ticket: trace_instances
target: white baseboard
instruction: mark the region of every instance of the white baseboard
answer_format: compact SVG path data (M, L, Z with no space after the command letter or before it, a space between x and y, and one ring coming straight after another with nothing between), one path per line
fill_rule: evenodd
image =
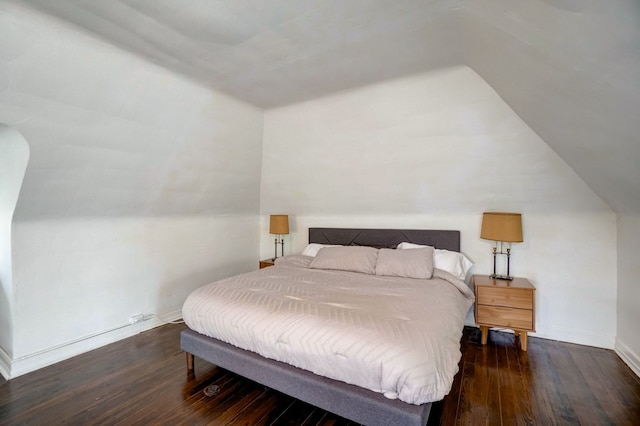
M3 350L5 349L0 348L0 373L4 378L8 380L10 378L11 362L11 357Z
M589 330L579 329L568 329L555 326L557 327L549 327L545 330L540 330L538 327L538 333L530 333L529 335L533 337L538 337L551 340L555 340L564 342L607 349L614 349L615 343L615 336L606 334L596 333Z
M147 320L133 325L128 324L78 339L73 341L12 360L0 349L0 371L7 380L12 379L39 369L59 362L140 333L181 318L181 309L164 314L159 317L155 315Z
M640 376L640 355L636 353L627 345L618 339L616 338L615 351L620 357L631 369L639 378Z
M607 349L614 349L615 338L613 336L593 333L583 330L569 330L556 327L543 332L527 333L531 337L536 337L544 339L595 347ZM478 325L466 319L465 325L478 328ZM513 333L514 330L497 327L492 329L502 330L506 332Z

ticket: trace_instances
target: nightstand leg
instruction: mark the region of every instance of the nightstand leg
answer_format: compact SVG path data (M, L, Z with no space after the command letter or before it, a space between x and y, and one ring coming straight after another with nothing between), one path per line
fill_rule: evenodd
M488 338L489 327L485 326L480 326L481 334L481 344L486 346Z
M520 338L520 342L521 348L523 351L527 351L528 336L526 331L520 331L519 334Z

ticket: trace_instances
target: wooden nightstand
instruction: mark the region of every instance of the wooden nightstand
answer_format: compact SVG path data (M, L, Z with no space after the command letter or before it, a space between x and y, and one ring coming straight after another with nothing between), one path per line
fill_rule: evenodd
M274 265L274 259L267 259L263 260L260 260L259 263L259 267L260 269L272 266Z
M486 275L473 275L476 299L475 304L475 321L480 326L483 346L487 343L489 327L499 327L512 329L519 338L522 351L527 351L527 332L535 332L535 288L526 278L514 278L512 281L493 279Z

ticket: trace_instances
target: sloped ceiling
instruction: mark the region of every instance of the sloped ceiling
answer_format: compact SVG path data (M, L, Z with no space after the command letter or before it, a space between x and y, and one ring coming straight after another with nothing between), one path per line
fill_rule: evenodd
M265 109L310 99L359 86L451 65L464 64L474 69L616 212L640 215L640 1L634 0L503 0L472 1L466 0L304 0L115 0L99 2L88 0L26 0L29 4L149 60Z

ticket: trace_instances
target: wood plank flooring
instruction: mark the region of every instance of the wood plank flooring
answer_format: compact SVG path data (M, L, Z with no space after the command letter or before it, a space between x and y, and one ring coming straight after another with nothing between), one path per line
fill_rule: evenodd
M187 375L184 355L179 348L179 332L185 326L167 325L9 381L0 379L0 424L143 425L151 424L230 425L353 425L349 421L237 376L197 358L195 375ZM534 338L530 338L528 353L515 349L513 334L491 331L488 346L481 346L479 330L466 327L462 341L463 356L450 395L435 405L428 425L464 425L469 424L504 425L527 424L554 425L640 425L640 381L613 351Z

